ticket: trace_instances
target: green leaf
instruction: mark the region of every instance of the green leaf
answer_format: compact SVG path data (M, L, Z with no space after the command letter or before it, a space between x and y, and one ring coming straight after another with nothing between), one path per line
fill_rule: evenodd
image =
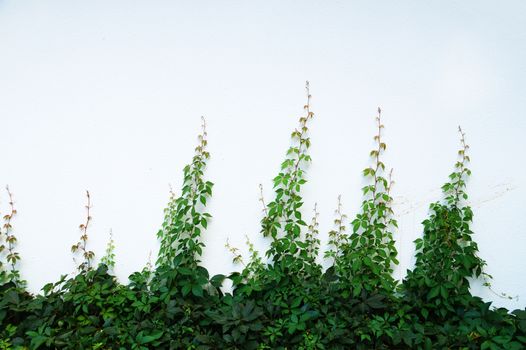
M196 296L201 297L203 296L203 288L199 285L192 285L192 294Z
M428 299L432 299L438 296L440 292L440 286L434 286L429 292L427 296Z
M182 292L183 296L185 296L189 294L189 293L192 289L192 285L190 284L184 284L182 288Z
M427 309L423 308L422 307L421 312L422 316L426 319L428 318L429 312Z
M164 331L158 330L153 333L149 335L137 337L140 344L144 344L152 342L162 337ZM141 331L139 334L142 333Z
M47 339L47 337L38 333L34 331L27 331L26 333L29 337L31 340L30 344L30 348L33 350L38 349L41 345L45 343Z
M449 295L448 290L442 285L440 288L440 292L441 296L445 299L447 299Z

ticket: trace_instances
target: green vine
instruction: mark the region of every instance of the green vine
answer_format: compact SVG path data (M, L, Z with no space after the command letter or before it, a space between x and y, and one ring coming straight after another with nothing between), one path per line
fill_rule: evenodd
M26 284L21 278L18 268L18 263L21 259L19 254L15 249L17 243L17 239L13 232L12 220L17 213L17 211L14 206L14 201L13 196L8 186L5 187L8 196L9 212L3 216L4 223L0 230L0 284L11 282L22 287Z
M411 297L415 298L415 302L423 303L422 310L429 310L435 302L442 306L438 311L440 316L446 317L449 312L454 312L456 303L470 301L469 282L468 278L478 277L482 274L485 263L478 255L478 246L472 239L472 233L470 226L473 219L473 213L470 207L462 203L469 197L465 191L466 181L471 174L467 166L470 159L467 153L469 147L466 143L464 132L459 128L461 148L458 152L459 158L455 165L456 170L448 176L450 181L441 186L446 200L442 203L438 202L430 205L431 216L423 222L424 228L424 237L415 241L416 247L416 262L415 269L409 273L405 283Z
M105 254L101 259L101 263L107 266L110 271L115 267L115 243L113 239L113 234L111 229L110 228L109 237L109 238L106 249Z
M177 198L173 192L165 212L165 219L158 234L161 243L157 265L177 266L181 264L190 267L196 267L199 263L199 258L202 254L204 244L200 239L201 231L206 229L211 215L202 210L212 193L213 182L203 180L203 173L209 154L206 150L207 142L206 123L202 117L202 130L198 138L198 142L192 162L183 169L184 177L181 196Z
M341 255L343 245L348 239L346 232L346 225L347 215L343 213L343 208L340 195L338 198L337 208L335 211L336 218L334 220L334 226L335 228L328 233L329 239L329 246L332 248L325 252L325 258L332 259L334 264L341 259L340 255Z
M212 194L212 183L203 177L208 158L206 126L204 120L192 161L184 169L180 196L171 191L162 226L157 235L160 243L157 261L153 265L150 254L146 267L130 276L127 284L120 284L112 273L116 264L112 232L100 264L94 265L95 252L88 250L88 229L91 224L91 196L87 191L86 220L80 227L80 238L72 248L74 256L82 258L76 274L45 285L41 294L31 295L20 278L18 253L11 223L16 213L12 194L8 188L9 209L0 232L0 349L350 349L505 349L518 350L526 348L526 309L510 311L495 307L470 293L470 279L488 276L471 230L473 212L466 202L470 160L464 132L459 128L461 145L454 171L442 188L444 199L430 205L429 215L423 223L423 236L415 241L415 265L402 282L392 278L393 266L398 264L394 238L397 226L392 207L392 171L387 171L382 159L386 146L380 108L376 120L375 148L370 152L371 165L362 172L366 181L360 211L354 216L346 215L339 195L335 214L334 227L328 234L328 248L323 255L331 265L325 270L318 262L321 248L319 214L316 204L309 224L303 220L301 190L306 181L310 142L308 125L313 117L310 106L311 98L308 82L305 111L292 135L292 143L274 181L274 199L266 205L260 184L262 210L261 233L271 241L266 253L262 257L247 235L248 258L244 259L239 249L225 242L235 264L241 264L241 271L225 275L210 276L200 260L205 246L201 235L208 227L211 216L205 210ZM229 280L232 284L230 292L223 283Z
M84 271L92 269L92 263L95 256L94 252L87 249L88 236L87 231L90 224L92 220L90 213L91 206L91 197L89 191L86 191L86 218L85 222L79 225L79 228L81 232L81 235L78 242L71 247L71 251L74 255L74 261L76 254L80 254L82 258L82 262L77 265L78 271Z
M300 248L297 243L301 241L301 229L307 225L302 216L300 209L303 204L300 194L301 186L307 182L304 178L306 165L312 161L307 152L310 146L310 139L308 135L308 122L313 118L314 114L310 109L311 96L309 89L309 85L307 81L306 86L307 101L304 107L305 115L299 118L299 127L292 132L291 137L293 144L288 150L286 159L281 163L281 171L274 179L275 199L266 206L267 213L262 220L262 232L264 236L271 236L273 240L270 248L266 254L275 261L281 261L281 266L293 269L301 269L301 266L294 266L297 261L295 257L299 252Z
M351 286L354 296L358 296L364 291L370 293L380 288L389 293L396 289L396 281L392 278L393 264L398 264L397 255L392 230L397 227L397 223L393 216L393 211L391 207L392 198L390 193L393 182L391 178L392 171L385 175L385 165L380 157L387 147L382 138L382 131L384 127L381 120L381 110L379 107L376 119L377 127L377 133L374 137L376 147L369 153L373 161L373 165L363 170L363 175L370 182L362 190L364 197L361 207L361 211L351 223L352 227L352 234L343 242L337 242L342 252L332 253L336 256L335 266L340 276L352 282Z

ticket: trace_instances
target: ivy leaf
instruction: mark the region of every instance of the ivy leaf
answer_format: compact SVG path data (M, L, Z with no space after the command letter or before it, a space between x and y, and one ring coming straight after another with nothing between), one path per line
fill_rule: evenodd
M195 284L191 286L192 290L192 294L196 296L201 297L203 296L203 288L199 285L195 285Z
M428 299L430 300L436 297L437 297L440 292L440 286L434 286L429 292L427 296Z
M140 344L144 344L152 342L162 337L164 331L158 330L153 333L149 335L145 336L142 335L141 332L138 334L137 339Z
M182 292L183 296L185 296L189 294L189 293L192 289L192 285L190 284L184 284L182 288Z

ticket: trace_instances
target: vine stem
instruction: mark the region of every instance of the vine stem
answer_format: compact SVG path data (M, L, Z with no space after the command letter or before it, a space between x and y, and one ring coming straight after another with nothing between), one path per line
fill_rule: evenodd
M239 249L231 245L228 238L227 239L225 244L225 248L233 255L233 262L236 263L240 263L244 266L246 267L246 265L243 259L242 255L239 251Z
M381 134L381 130L383 126L381 123L381 109L382 108L378 107L378 114L376 118L377 122L378 133L375 137L376 142L377 140L378 148L375 157L376 166L374 174L374 178L373 199L373 203L377 205L376 196L378 188L378 173L380 166L380 153L382 149Z
M4 216L5 221L4 228L6 229L5 233L6 239L7 244L8 242L8 253L9 251L8 257L12 257L7 260L10 260L11 272L16 272L16 259L14 259L14 242L17 240L10 233L12 228L11 221L13 217L16 213L16 209L14 207L14 201L13 196L8 186L6 186L6 190L9 198L9 203L10 213Z
M343 223L345 219L346 215L343 212L342 208L341 195L338 195L338 203L336 213L337 216L338 214L338 222L339 220L338 227L337 236L335 241L337 245L335 248L336 250L336 254L338 254L341 248L342 241L342 237L344 232L345 227ZM336 261L336 257L334 257L335 262Z
M87 211L87 215L85 224L82 224L80 228L81 228L82 232L81 238L82 242L82 249L84 256L86 260L88 270L91 266L91 259L88 253L87 252L87 239L88 241L87 230L88 226L91 220L92 219L90 215L91 203L91 198L90 194L88 190L86 190L87 203L85 207Z
M385 192L389 199L389 203L387 200L386 203L385 201L386 209L390 209L386 207L390 202L391 198L390 195L392 186L394 183L393 179L392 181L393 168L391 168L388 177L388 185L386 189L384 190L387 192ZM383 223L386 227L387 229L388 219L388 215L384 215L386 216L383 216Z
M263 190L263 185L261 184L259 184L260 194L259 201L262 203L263 209L262 209L266 218L268 215L268 209L264 199Z
M307 130L306 123L307 125L308 120L312 118L314 114L310 110L310 104L311 96L310 92L309 81L306 81L306 86L307 102L304 108L307 113L306 117L302 117L300 120L301 132L300 130L299 138L298 157L295 164L294 168L293 175L289 184L290 187L289 190L291 194L290 196L295 193L294 184L298 175L299 170L299 166L301 162L301 156L303 153L306 146L303 138Z
M462 179L467 170L465 166L466 161L469 159L466 155L466 152L470 146L466 144L465 137L465 133L459 125L458 127L458 131L461 137L461 142L462 148L459 152L462 158L458 165L460 172L456 184L454 191L455 193L455 203L459 203L460 199L462 183Z
M317 207L317 203L314 204L313 213L313 217L311 223L311 227L312 227L307 234L306 241L310 241L311 245L310 243L307 248L307 252L309 256L315 258L314 251L315 253L316 248L314 245L314 241L316 237L316 232L317 234L319 224L318 221L319 217L319 213Z
M201 122L202 120L201 129L201 133L202 134L198 135L199 143L196 149L196 156L201 163L205 157L205 148L207 144L207 140L206 123L204 116L201 116ZM196 169L195 164L192 164L193 177L191 191L191 201L195 207L197 203L197 195L199 184L199 175ZM196 236L196 230L197 226L193 225L190 234L192 238ZM187 215L186 220L192 220L191 211L189 211Z
M199 159L200 161L204 156L204 149L206 146L206 138L207 134L206 129L206 122L204 116L201 116L202 123L201 128L202 130L200 135L198 135L199 143L197 147L196 148L196 155ZM192 193L192 201L196 201L196 193L198 189L198 175L196 170L195 172L195 168L194 166L193 173L194 171L194 176L192 186L193 184L191 195Z

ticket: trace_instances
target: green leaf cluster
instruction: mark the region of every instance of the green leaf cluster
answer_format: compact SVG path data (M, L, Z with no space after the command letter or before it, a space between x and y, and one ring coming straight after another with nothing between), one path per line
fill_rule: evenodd
M423 223L423 236L415 241L416 264L403 281L397 281L392 275L394 265L398 264L395 237L397 226L392 207L392 171L387 171L382 157L387 148L382 135L383 127L380 108L376 120L375 148L370 152L371 165L362 172L366 181L360 210L352 219L346 214L339 196L334 221L334 228L329 234L329 249L321 254L317 206L309 220L304 218L301 191L307 180L310 141L309 128L314 115L311 109L311 96L307 85L307 102L278 175L274 178L273 199L266 205L262 191L263 216L261 220L261 234L269 240L269 248L261 256L247 236L249 255L246 262L238 249L226 243L236 262L243 265L241 271L225 275L210 276L200 260L204 248L203 237L212 216L205 209L211 198L213 185L203 177L208 158L207 135L204 121L192 162L184 168L182 188L178 196L172 191L158 235L160 246L155 266L150 264L141 271L133 273L126 284L119 283L112 272L115 262L114 243L111 237L105 254L99 264L95 264L95 254L87 249L90 201L89 191L86 222L80 226L81 235L72 252L83 259L76 274L45 285L42 294L34 295L26 291L24 282L20 277L12 220L16 211L9 191L11 211L5 216L0 238L0 349L526 349L526 310L510 311L495 307L470 293L470 279L484 276L485 263L479 256L471 227L473 212L466 204L469 155L464 133L460 129L461 147L455 169L443 187L444 200L431 204L428 217ZM321 268L321 255L331 263L328 269ZM231 282L232 290L225 293L225 280Z

